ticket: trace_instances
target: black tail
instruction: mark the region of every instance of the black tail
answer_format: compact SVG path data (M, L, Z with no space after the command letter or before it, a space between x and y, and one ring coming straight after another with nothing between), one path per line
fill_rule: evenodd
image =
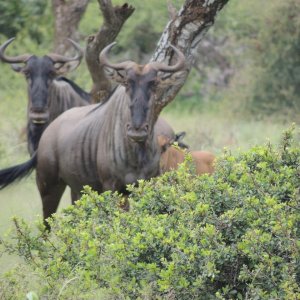
M37 162L37 152L35 152L31 158L27 162L11 167L1 170L0 171L0 190L4 188L12 183L17 180L20 180L30 174L36 166Z

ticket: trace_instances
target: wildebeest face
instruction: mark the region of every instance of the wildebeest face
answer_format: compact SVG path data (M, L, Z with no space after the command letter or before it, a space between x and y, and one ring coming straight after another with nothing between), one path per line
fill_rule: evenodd
M128 137L137 142L141 142L145 141L149 133L149 129L152 128L152 124L151 111L153 101L152 96L154 94L156 85L156 76L157 72L154 70L147 71L143 70L139 71L132 69L127 70L127 78L125 82L126 90L128 94L130 103L129 104L130 114L131 120L126 124L127 132Z
M108 61L107 54L116 43L112 43L104 48L99 55L99 60L102 65L111 68L116 71L125 71L125 75L118 74L112 77L126 87L126 91L130 100L129 106L130 116L129 121L126 125L127 132L127 136L136 142L144 142L153 130L155 122L158 116L154 114L156 104L154 100L158 83L160 81L157 75L158 71L170 73L174 73L183 69L185 65L185 58L183 53L173 46L170 45L179 58L176 64L171 66L162 63L152 62L145 65L139 65L132 61L127 61L119 63L112 63Z
M23 73L26 77L28 84L29 101L28 106L28 118L35 124L46 124L49 120L49 109L48 104L49 100L49 89L54 79L57 75L62 74L64 65L69 62L77 62L77 65L74 65L72 69L76 68L79 64L83 56L83 51L78 44L73 41L68 39L79 53L73 57L68 57L57 54L51 54L41 57L34 56L36 55L25 54L13 57L8 56L4 53L7 47L14 39L13 37L0 46L0 59L4 62L11 64L13 70Z
M49 113L48 104L49 98L48 96L49 92L49 88L52 84L53 80L57 75L54 65L53 61L47 56L41 57L31 56L24 67L20 68L13 66L14 71L19 71L25 75L27 81L28 87L29 102L28 105L28 115L30 120L35 124L43 124L49 121Z

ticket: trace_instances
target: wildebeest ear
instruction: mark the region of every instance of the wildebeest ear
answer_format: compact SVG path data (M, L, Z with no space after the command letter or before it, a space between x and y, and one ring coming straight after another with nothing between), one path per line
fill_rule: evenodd
M54 66L56 70L57 75L61 75L65 74L74 70L80 65L80 61L70 61L72 62L60 63L56 63Z
M24 67L18 64L11 64L11 68L15 71L17 72L21 72L22 71Z
M161 153L164 153L171 145L173 141L168 137L164 135L158 135L157 140L159 146L161 150Z
M106 76L111 80L116 82L120 84L125 86L127 84L127 80L125 75L124 72L125 71L117 71L111 68L104 68Z
M183 132L176 133L175 136L175 141L180 142L181 142L184 137L185 137L186 133L185 131L181 131Z
M189 149L189 146L182 141L186 134L186 132L184 131L178 133L177 134L176 132L174 142L177 143L178 147L182 149Z
M181 84L185 77L186 77L185 73L187 72L185 71L182 71L174 73L168 75L164 77L158 77L158 83L159 87L163 88L172 85L176 85Z

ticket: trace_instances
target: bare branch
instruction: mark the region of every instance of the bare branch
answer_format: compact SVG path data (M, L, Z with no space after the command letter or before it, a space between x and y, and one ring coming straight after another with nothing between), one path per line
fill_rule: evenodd
M70 38L76 41L77 39L76 35L79 23L83 15L86 10L89 0L74 0L70 1L56 0L52 0L52 7L53 13L55 17L55 24L54 47L54 52L59 54L66 55L72 46L65 38Z
M194 60L194 56L197 52L199 43L208 30L213 24L217 14L229 0L186 0L186 1L175 18L168 23L161 37L156 50L152 58L153 61L165 62L172 65L173 55L176 60L174 53L169 46L170 43L180 49L185 55L187 63L186 71L181 74L181 79L177 85L171 85L166 89L162 90L157 99L160 103L160 110L168 103L172 101L183 85L189 73Z
M103 15L105 22L110 23L110 20L113 20L114 16L115 16L114 9L112 5L111 1L103 0L98 0L99 5Z
M88 38L86 50L86 59L87 65L91 75L93 82L93 87L91 92L94 102L99 102L107 96L111 89L111 85L110 81L106 77L103 68L99 62L99 54L103 48L115 40L122 27L125 22L131 15L134 11L134 8L126 3L121 6L113 6L110 0L98 0L99 6L102 12L104 19L104 21L98 32L94 35L92 35Z
M171 1L172 0L168 0L167 3L167 7L169 15L169 19L171 20L175 19L175 18L177 15L177 11L175 7Z

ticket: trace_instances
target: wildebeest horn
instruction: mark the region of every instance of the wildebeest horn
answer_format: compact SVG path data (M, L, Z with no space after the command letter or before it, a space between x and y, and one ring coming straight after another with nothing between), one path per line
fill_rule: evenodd
M116 43L115 41L104 48L101 52L99 56L99 60L102 65L112 68L116 70L124 70L136 65L136 63L132 61L127 61L119 63L110 63L108 60L107 55L110 50ZM158 71L169 72L176 72L180 70L184 67L185 63L185 57L183 53L178 49L172 45L170 45L176 53L177 54L179 58L176 64L172 66L169 66L165 64L156 62L153 62L148 65L152 67L152 68Z
M183 53L178 49L174 46L170 44L170 46L175 52L178 56L179 58L176 64L171 66L167 65L163 63L156 62L152 62L149 64L152 68L158 70L156 71L171 72L173 73L179 71L184 68L185 62L185 57Z
M101 52L99 56L99 60L102 65L112 68L116 70L124 70L136 65L136 63L132 61L127 61L119 63L110 63L108 60L107 55L110 50L116 43L115 41L104 48Z
M10 57L4 54L5 50L10 43L16 38L14 37L8 40L3 44L0 47L0 58L3 62L12 63L26 63L27 61L32 55L29 54L25 54L13 57Z
M67 40L70 42L71 42L74 47L78 52L76 56L71 58L72 57L68 57L61 55L53 53L46 55L51 58L53 62L58 63L64 63L74 61L81 61L82 58L84 53L82 49L79 44L78 44L74 41L68 38Z

